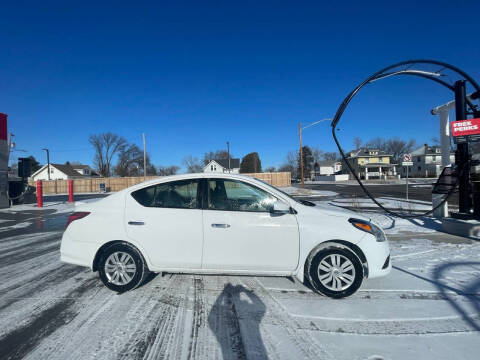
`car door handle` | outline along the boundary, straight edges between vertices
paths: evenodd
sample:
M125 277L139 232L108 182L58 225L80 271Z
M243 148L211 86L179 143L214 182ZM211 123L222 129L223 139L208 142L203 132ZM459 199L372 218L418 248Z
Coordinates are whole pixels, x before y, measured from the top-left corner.
M212 227L217 228L228 228L231 226L228 224L222 224L215 223L211 224Z
M143 225L146 224L142 221L129 221L128 224L131 225Z

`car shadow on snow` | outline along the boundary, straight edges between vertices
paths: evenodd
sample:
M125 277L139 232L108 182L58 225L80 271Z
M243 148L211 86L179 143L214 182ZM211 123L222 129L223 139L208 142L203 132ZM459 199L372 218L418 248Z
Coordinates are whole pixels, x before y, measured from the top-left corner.
M425 216L420 217L407 219L409 222L416 226L422 227L428 229L436 231L442 231L442 225L440 220L432 217Z
M433 276L435 284L442 295L448 300L450 304L455 310L475 331L480 331L480 280L478 277L462 286L460 290L444 284L443 280L448 277L448 272L457 273L466 270L464 269L475 270L480 270L480 262L476 261L460 261L458 262L451 262L440 265L435 270ZM469 311L458 302L448 296L447 291L450 291L465 297L469 300L469 304L471 308Z
M476 331L480 331L480 280L477 276L472 280L456 280L456 274L464 272L480 271L480 261L459 261L457 262L450 262L441 264L434 269L432 279L422 276L396 266L392 266L397 270L418 278L431 283L436 287L440 294L441 298L446 300L471 328ZM452 278L455 283L454 286L445 282L449 280L452 284ZM462 300L469 300L466 302Z
M266 312L266 306L260 298L252 291L240 285L234 285L227 283L223 290L214 303L208 316L208 323L210 328L215 335L221 348L223 359L245 359L249 358L262 359L268 359L267 352L263 343L260 331L260 324Z

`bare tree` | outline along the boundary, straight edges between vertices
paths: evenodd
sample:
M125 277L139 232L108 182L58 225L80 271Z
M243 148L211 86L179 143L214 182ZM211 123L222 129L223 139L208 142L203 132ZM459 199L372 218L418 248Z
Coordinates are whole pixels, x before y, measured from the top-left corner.
M312 150L313 161L316 163L317 163L322 160L324 153L324 152L317 147L313 147Z
M187 169L188 174L189 173L197 173L202 172L203 169L197 157L195 157L191 155L189 155L182 160L182 162Z
M371 139L368 143L367 141L366 147L375 149L380 150L384 150L385 152L386 146L386 140L380 137L378 137Z
M215 152L213 151L205 152L202 161L203 165L207 165L211 160L220 159L228 159L228 155L229 155L227 150L216 150ZM233 156L230 152L230 159L233 159Z
M297 165L298 161L297 157L298 155L296 151L289 151L287 154L284 162L278 169L279 172L290 172L293 179L297 178Z
M264 172L275 172L276 170L277 169L273 166L271 166L266 168L265 167Z
M122 177L127 176L139 176L143 171L143 151L136 144L131 144L126 146L120 150L117 164L114 170L117 175ZM147 155L147 167L149 163L149 159Z
M164 166L159 166L158 169L158 175L162 176L166 176L175 175L178 171L180 169L178 166L172 165L174 166L162 167Z
M356 150L360 149L363 143L362 139L359 137L355 137L353 140L354 149Z
M207 165L210 161L215 159L215 152L211 151L204 153L203 160L202 158L203 165Z
M288 164L282 164L278 169L279 172L290 172L292 178L296 178L296 167L292 165Z
M432 144L437 146L440 145L440 141L438 137L432 137L431 140Z
M406 153L410 153L414 149L415 145L415 140L412 139L409 141L402 140L397 137L391 139L386 142L384 151L385 151L389 154L393 155L393 159L395 162L400 161L401 157Z
M90 135L89 140L90 144L94 147L95 154L94 161L95 166L101 176L106 177L111 176L111 168L112 160L115 154L124 149L128 142L122 137L116 134L110 133L112 132L102 133L103 134Z
M337 152L325 152L324 154L324 158L325 160L329 160L332 161L337 160L338 156Z

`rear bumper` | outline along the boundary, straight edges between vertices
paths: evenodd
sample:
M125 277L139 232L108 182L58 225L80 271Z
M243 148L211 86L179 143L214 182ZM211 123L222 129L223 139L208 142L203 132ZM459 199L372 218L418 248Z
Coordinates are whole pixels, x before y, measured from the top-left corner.
M60 250L60 260L63 262L83 266L92 269L93 260L97 250L98 246L96 243L81 241L72 238L66 230L62 237L61 245Z

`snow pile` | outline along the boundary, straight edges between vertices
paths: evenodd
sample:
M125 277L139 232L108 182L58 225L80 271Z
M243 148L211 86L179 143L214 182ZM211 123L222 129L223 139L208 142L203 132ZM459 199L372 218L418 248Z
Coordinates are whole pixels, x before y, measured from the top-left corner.
M409 201L405 199L388 197L380 197L375 199L383 206L388 209L397 209L405 211L426 211L431 210L432 206L429 202L415 200L413 201ZM378 205L368 198L344 198L336 199L329 201L329 204L337 206L344 207L363 209L378 209Z
M292 196L310 197L325 196L325 197L338 195L338 193L331 191L316 190L310 189L300 188L289 186L291 187L282 187L281 190Z
M26 211L33 211L54 210L58 214L62 213L66 213L75 211L75 207L82 204L94 202L101 200L103 198L93 198L91 199L86 199L72 203L66 202L44 202L43 207L39 208L36 203L32 204L28 204L14 205L12 207L4 209L0 209L0 212L5 212L12 213Z
M362 198L353 200L349 198L343 198L330 201L316 201L315 203L321 207L332 208L341 211L343 207L345 212L351 214L352 210L360 214L365 217L369 218L376 223L388 234L411 233L432 233L441 229L441 221L432 217L424 217L412 219L405 219L387 214L380 209L369 199ZM401 199L390 200L389 198L380 198L380 204L387 206L393 203L401 202ZM416 210L425 211L432 208L425 205L414 203L410 205ZM379 211L371 211L377 209Z
M426 217L411 219L405 219L379 213L364 213L363 215L372 219L373 221L381 226L387 234L410 233L433 233L441 229L441 221L432 217Z
M11 212L32 211L55 210L55 213L63 213L70 212L74 211L75 203L61 202L45 202L40 209L36 204L29 204L13 205L12 207L5 209L1 209L0 212Z

